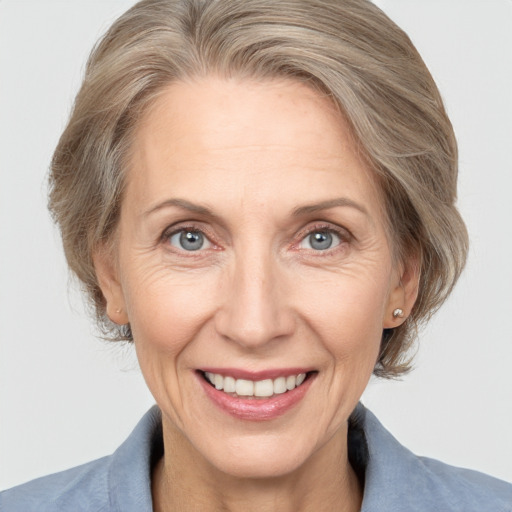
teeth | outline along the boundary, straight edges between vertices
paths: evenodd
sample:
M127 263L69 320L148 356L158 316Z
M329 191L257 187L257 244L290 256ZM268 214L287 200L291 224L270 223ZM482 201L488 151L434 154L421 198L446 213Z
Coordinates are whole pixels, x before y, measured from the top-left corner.
M223 390L227 393L234 393L236 390L236 382L234 378L228 376L224 378L224 383Z
M240 396L254 396L254 382L249 380L239 379L237 379L235 385L235 392Z
M254 395L260 397L268 397L274 395L274 385L272 379L266 379L268 380L258 381L254 383Z
M274 380L274 393L277 394L281 394L287 391L286 384L286 378L284 377L280 377Z
M273 380L269 379L258 381L254 381L243 379L235 379L229 376L225 377L219 374L214 374L206 371L205 375L208 381L218 390L222 390L227 393L235 393L240 396L249 397L253 396L260 397L269 397L273 395L281 394L290 391L299 386L303 383L306 377L305 373L284 377L279 377Z
M296 386L296 377L293 375L289 375L286 380L286 384L287 390L293 390Z

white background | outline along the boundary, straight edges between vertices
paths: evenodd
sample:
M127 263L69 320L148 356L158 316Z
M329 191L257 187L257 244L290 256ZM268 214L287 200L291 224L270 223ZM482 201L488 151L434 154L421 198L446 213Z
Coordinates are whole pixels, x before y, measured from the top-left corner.
M58 236L47 215L45 178L51 154L64 124L91 45L116 17L134 2L127 0L0 0L0 489L111 453L125 438L152 401L130 351L96 340L77 291L69 283ZM512 0L381 0L378 4L410 34L438 82L458 135L460 146L460 208L468 224L472 243L468 267L454 294L421 337L416 370L401 382L372 382L363 399L400 441L417 453L436 457L452 464L475 468L512 482L512 200Z

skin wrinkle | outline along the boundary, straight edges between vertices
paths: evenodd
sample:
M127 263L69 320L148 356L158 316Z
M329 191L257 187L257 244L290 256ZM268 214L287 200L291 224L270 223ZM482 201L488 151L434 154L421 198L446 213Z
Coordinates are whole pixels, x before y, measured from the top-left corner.
M159 213L161 217L157 217L157 222L162 224L162 231L167 224L176 222L189 211L198 215L198 219L202 222L218 224L224 231L223 236L229 237L229 227L223 219L214 213L206 206L198 205L179 199L168 199L151 208L148 212L144 212L143 216ZM353 201L343 198L339 198L334 200L329 200L317 205L308 205L295 208L289 217L304 217L313 213L318 213L319 216L331 216L336 223L336 211L330 212L327 210L334 210L336 203L341 207L345 205L351 209ZM363 221L356 218L347 225L351 227L352 235L364 229L359 225ZM179 210L184 209L185 213L174 214L173 209L173 205ZM367 213L364 218L374 225L374 221ZM341 217L345 219L345 225L349 217L354 214L352 212ZM155 236L148 243L148 247L153 247L152 241ZM287 224L281 222L280 227L286 228ZM156 226L151 226L151 230L158 231ZM353 207L356 210L363 208L358 205ZM169 212L159 210L169 209ZM359 211L356 212L358 216Z
M393 307L407 307L399 273L393 264L379 195L370 174L350 144L350 134L341 117L336 118L309 88L292 82L258 85L206 79L191 86L177 83L168 89L135 134L133 173L129 175L119 223L118 244L119 273L103 274L106 300L124 305L118 322L130 322L142 373L163 414L164 445L173 459L163 458L153 475L155 501L162 510L265 510L279 503L279 510L318 510L318 503L332 503L346 511L359 510L361 493L346 454L347 420L372 373L378 355L382 330L400 322L392 318ZM203 392L196 370L210 366L239 368L247 370L312 366L318 372L302 401L278 418L262 422L242 421L218 409ZM211 234L213 247L188 254L161 236L171 226L197 227ZM345 228L353 235L322 254L298 245L315 225ZM211 210L187 212L173 205L146 215L155 206L177 198ZM354 202L362 209L340 205L316 211L318 204L329 204L333 199ZM203 488L205 501L195 502L189 488ZM305 106L300 113L290 108L289 98ZM281 151L265 151L268 139ZM215 104L218 96L223 97L222 113ZM319 166L317 154L327 155ZM233 121L225 126L220 121L226 117ZM246 132L240 128L251 125L256 128Z
M464 265L467 251L467 232L455 207L457 166L457 144L437 87L407 35L369 1L348 3L326 11L317 19L308 11L278 2L239 3L234 25L231 3L202 3L186 0L177 20L172 5L151 0L126 12L97 43L87 63L86 74L72 114L55 151L50 172L50 209L61 229L66 257L71 269L82 282L100 328L109 339L134 341L128 325L117 326L105 317L107 303L97 281L91 253L100 245L109 243L117 227L127 175L138 171L129 167L133 138L147 111L161 108L168 84L182 80L192 89L208 78L223 79L230 87L242 80L251 91L264 84L296 112L308 115L307 105L282 93L279 87L294 80L311 87L316 96L310 102L321 106L326 114L339 117L352 129L342 146L364 160L385 200L395 259L407 263L413 251L418 262L426 262L420 285L419 299L407 322L390 332L374 374L391 379L409 370L407 353L417 328L446 300ZM218 119L229 122L232 116L225 111L230 98L217 98ZM172 126L172 140L177 140L192 121L184 115L181 126ZM239 117L236 122L248 132L255 124ZM220 133L225 126L212 122L208 133ZM261 33L261 20L272 20L269 32ZM161 116L152 116L152 126L165 127ZM246 147L263 147L258 140L246 140ZM247 31L236 30L242 19ZM238 143L238 139L231 138L224 145ZM285 39L274 38L276 29ZM274 145L274 140L265 140L267 146ZM285 139L278 142L285 148Z

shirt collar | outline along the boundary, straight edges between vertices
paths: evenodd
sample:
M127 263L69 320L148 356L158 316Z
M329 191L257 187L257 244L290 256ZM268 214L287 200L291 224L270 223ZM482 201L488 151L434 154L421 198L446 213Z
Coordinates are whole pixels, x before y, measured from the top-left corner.
M363 405L359 404L352 415L349 424L349 451L351 463L364 474L364 493L361 512L379 512L385 510L396 512L429 512L433 510L454 511L473 510L478 501L486 509L494 489L501 495L506 490L506 496L510 495L510 488L504 489L505 483L475 472L453 468L437 461L416 456L400 444ZM113 455L108 470L109 498L112 509L121 512L152 512L151 479L152 468L163 452L161 411L155 405L145 415L128 438Z
M109 469L108 479L109 483L109 498L114 510L121 512L152 512L151 475L153 466L163 452L161 412L155 404L143 417L127 439L114 453Z

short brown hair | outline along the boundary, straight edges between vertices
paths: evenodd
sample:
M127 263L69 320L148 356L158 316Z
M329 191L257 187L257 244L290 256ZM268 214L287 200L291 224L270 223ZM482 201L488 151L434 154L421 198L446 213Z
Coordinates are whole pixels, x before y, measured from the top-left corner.
M100 40L89 58L83 83L75 102L71 117L55 151L51 166L49 207L61 230L67 262L84 287L101 328L110 339L131 339L130 326L115 326L106 315L106 305L96 277L92 256L99 244L112 240L119 215L127 156L137 121L169 82L211 74L263 79L285 77L304 82L328 95L344 114L382 189L394 251L402 261L413 253L420 261L421 273L418 299L407 321L396 329L384 331L380 356L374 374L393 378L410 368L407 353L419 324L429 318L449 295L465 264L468 242L465 226L456 208L457 144L438 90L426 66L406 34L368 0L143 0L122 15Z

